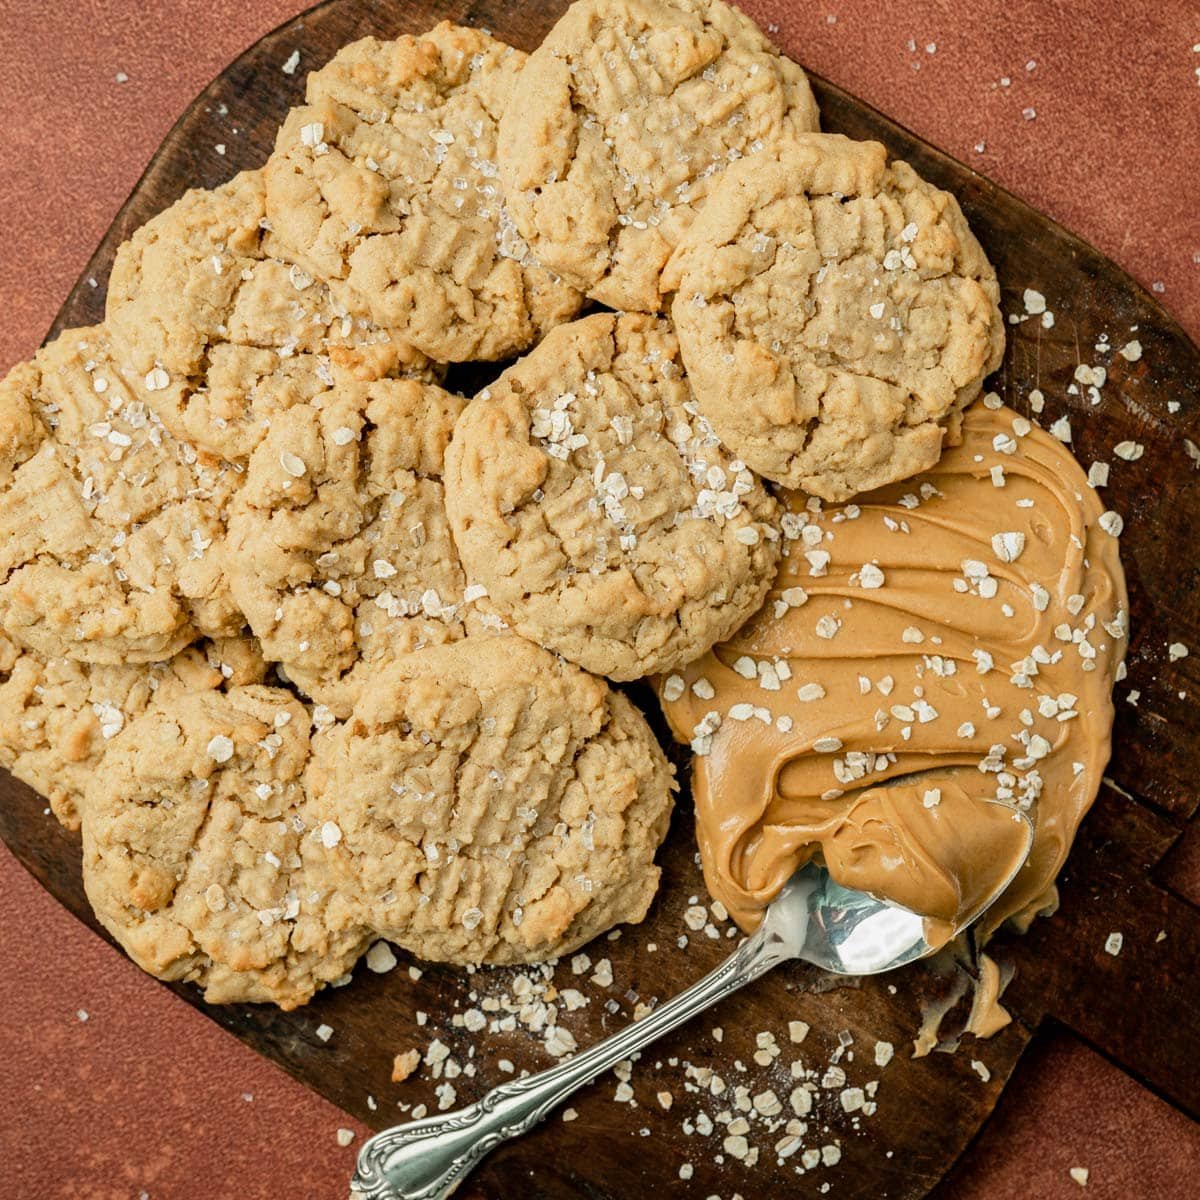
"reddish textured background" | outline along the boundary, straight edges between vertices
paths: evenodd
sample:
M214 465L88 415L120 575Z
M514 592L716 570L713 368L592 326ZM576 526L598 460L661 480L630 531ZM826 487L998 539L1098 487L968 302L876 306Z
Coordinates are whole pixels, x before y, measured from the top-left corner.
M1200 214L1195 169L1200 146L1200 9L1194 0L1060 1L1014 0L746 0L745 5L794 56L1024 197L1096 244L1153 290L1194 336L1200 336ZM354 1150L337 1147L336 1130L352 1123L141 974L67 915L0 850L0 1200L191 1200L343 1197ZM35 349L83 264L168 128L202 85L252 41L305 6L292 0L182 0L0 0L0 213L6 238L0 285L9 316L0 326L0 371ZM1192 1200L1200 1177L1200 1130L1066 1033L1046 1031L1022 1062L997 1114L942 1192L942 1200L1057 1200L1085 1196L1107 1200ZM1171 881L1194 898L1200 895L1200 838L1194 830L1171 863ZM1086 1190L1067 1175L1074 1165L1091 1170Z

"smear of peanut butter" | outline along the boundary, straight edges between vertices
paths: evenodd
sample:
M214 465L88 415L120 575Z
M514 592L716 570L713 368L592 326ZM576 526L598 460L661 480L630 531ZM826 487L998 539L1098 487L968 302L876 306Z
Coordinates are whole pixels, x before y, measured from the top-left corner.
M902 904L949 930L1013 870L1023 838L1006 804L1031 815L1037 831L1031 856L982 923L985 935L1007 917L1028 918L1054 902L1054 883L1109 757L1114 676L1126 647L1127 603L1116 538L1100 527L1103 505L1066 447L1010 410L977 405L965 415L961 442L924 475L831 508L799 493L784 493L786 552L765 607L736 636L658 686L673 731L696 750L693 785L698 839L708 888L748 931L794 870L816 855L841 883Z

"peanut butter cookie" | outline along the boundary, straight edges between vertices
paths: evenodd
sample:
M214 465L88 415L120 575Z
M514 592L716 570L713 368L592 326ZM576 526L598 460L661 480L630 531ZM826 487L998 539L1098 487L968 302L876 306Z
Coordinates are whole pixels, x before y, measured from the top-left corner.
M469 607L463 596L467 585L449 529L442 486L443 457L454 423L466 401L433 385L393 380L335 388L279 416L251 459L230 527L232 587L268 658L279 661L290 680L341 717L350 712L362 674L359 664L372 668L419 647L462 637Z
M83 809L84 879L89 899L100 921L143 969L163 979L196 981L209 1002L270 1001L288 1010L306 1002L320 986L343 976L370 942L369 930L354 924L331 882L329 836L312 822L301 780L310 753L309 718L303 706L285 690L255 686L184 696L146 712L113 741L87 792Z
M0 765L44 796L60 822L69 829L79 829L79 802L111 739L152 705L181 694L261 682L268 669L253 638L220 639L187 648L166 663L99 665L65 659L41 660L0 635Z
M512 106L500 123L500 176L516 226L540 261L595 299L616 309L656 311L664 306L660 275L669 256L728 163L770 148L782 137L818 129L818 112L803 70L778 54L751 20L719 0L581 0L571 6L532 56L521 78L522 103Z
M200 635L219 637L239 634L245 622L229 595L224 556L225 509L241 478L226 464L205 457L170 435L139 400L102 326L68 331L0 382L0 622L8 635L43 658L65 657L93 663L153 662L169 658Z
M737 163L726 171L664 272L664 286L677 292L671 311L699 406L727 447L764 476L827 499L840 500L927 469L938 461L944 438L956 439L962 410L980 391L982 381L1001 361L1004 339L996 276L952 196L927 184L904 162L888 164L883 146L830 135L809 135L786 147Z
M328 65L308 77L306 106L292 111L282 128L266 171L268 210L275 233L286 254L320 279L344 282L347 301L440 362L504 358L527 348L548 328L575 315L581 297L533 261L507 216L498 176L496 143L498 122L508 104L526 56L479 31L443 23L425 35L384 41L368 37L343 48Z
M435 378L435 367L394 333L350 312L335 290L297 266L275 257L265 214L265 189L261 171L246 171L215 190L192 190L136 232L119 250L108 287L107 320L120 361L141 398L176 436L232 461L244 459L263 436L273 417L341 380L367 380L394 375Z
M455 539L470 580L487 588L488 603L522 635L597 673L625 681L689 661L735 630L757 608L768 589L779 551L775 503L749 471L725 452L696 410L669 323L653 316L599 314L559 328L470 404L459 421L446 457L446 502Z
M524 963L562 956L617 923L642 920L660 879L653 857L668 827L672 772L643 717L627 700L596 678L517 637L465 640L421 651L392 665L362 697L351 719L318 740L307 782L315 816L335 846L332 855L342 874L344 891L358 897L357 918L424 959L462 963Z

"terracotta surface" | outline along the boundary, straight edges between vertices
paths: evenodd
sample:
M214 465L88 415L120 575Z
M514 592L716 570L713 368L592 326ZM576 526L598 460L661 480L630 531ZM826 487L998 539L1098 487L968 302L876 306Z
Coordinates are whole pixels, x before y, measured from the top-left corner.
M1195 163L1200 144L1200 17L1192 0L1121 4L1005 2L747 0L746 6L792 54L1046 210L1105 250L1147 286L1162 284L1162 302L1200 338L1200 209L1195 200ZM350 1122L160 988L70 918L0 850L0 1200L59 1197L173 1200L341 1197L354 1152L337 1146L336 1132ZM0 0L0 213L8 240L0 271L9 318L0 327L0 370L34 349L81 266L170 124L204 83L253 39L304 7L284 0L171 0L147 6L118 0ZM1200 1164L1200 1130L1080 1043L1048 1030L1022 1062L996 1116L941 1194L942 1199L1192 1197ZM1171 886L1200 899L1200 837L1194 828L1166 865ZM1086 1189L1067 1174L1071 1167L1090 1168ZM1147 151L1151 123L1159 150Z

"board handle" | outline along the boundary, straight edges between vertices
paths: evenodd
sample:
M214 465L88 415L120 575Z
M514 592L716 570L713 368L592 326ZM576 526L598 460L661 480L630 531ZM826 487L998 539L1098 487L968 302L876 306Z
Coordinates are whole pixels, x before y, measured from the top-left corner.
M1086 821L1062 882L1060 910L1048 920L1037 920L1027 936L1009 943L1018 968L1005 999L1025 1021L1051 1016L1193 1119L1200 1120L1200 909L1153 881L1152 874L1165 849L1178 838L1180 830L1127 797L1117 800L1109 794Z

